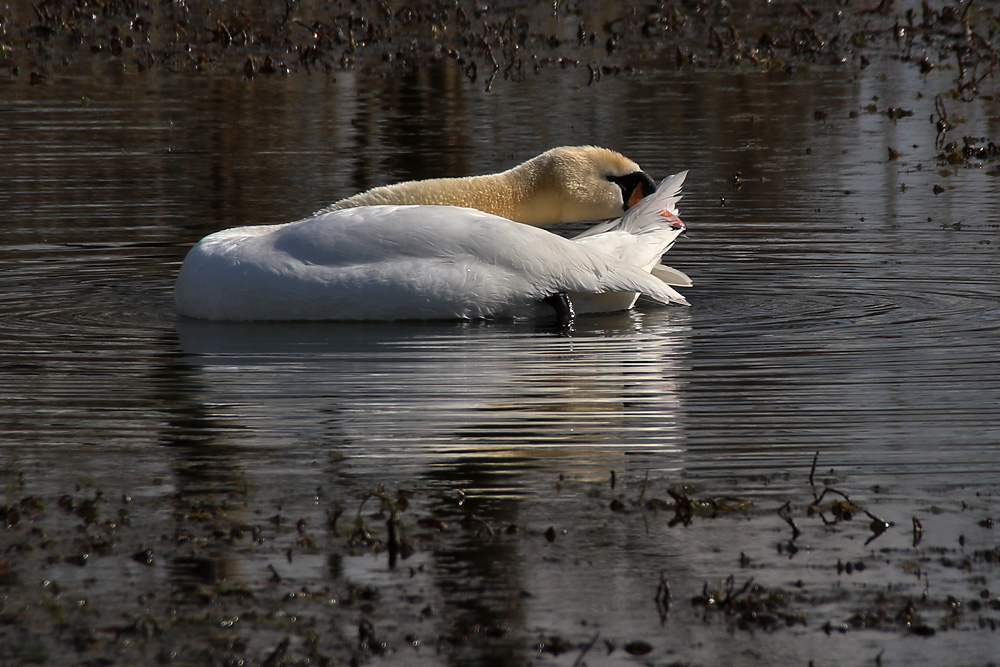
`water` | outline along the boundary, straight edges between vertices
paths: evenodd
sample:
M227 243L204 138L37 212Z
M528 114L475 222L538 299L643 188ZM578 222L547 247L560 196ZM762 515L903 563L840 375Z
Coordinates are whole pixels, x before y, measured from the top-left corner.
M977 169L939 159L934 99L948 77L892 61L857 73L819 67L795 72L655 72L588 83L586 73L553 71L486 89L444 64L400 80L356 72L247 81L157 74L55 77L42 86L6 82L0 100L0 406L0 504L23 509L0 543L4 628L37 628L2 656L24 662L87 627L94 641L72 644L81 657L114 646L119 655L197 662L197 655L266 657L285 635L299 652L356 645L360 618L370 619L389 652L373 661L437 664L572 664L597 632L588 660L633 663L623 647L636 638L651 643L650 661L805 663L838 652L861 664L884 653L885 665L936 655L980 665L997 656L996 563L984 556L998 541L984 520L997 516L1000 473L1000 260L1000 193L990 161ZM184 253L199 237L223 227L289 221L366 187L412 178L482 173L507 168L552 146L582 142L616 147L657 177L690 168L681 213L690 230L665 259L694 278L690 308L651 308L581 320L568 337L532 323L218 324L177 320L172 311L171 286ZM688 600L728 575L798 592L790 608L808 621L771 632L741 632ZM391 570L384 555L344 539L366 491L412 498L402 517L416 553ZM670 528L672 511L641 506L686 483L696 496L749 501L753 508ZM914 637L893 620L878 629L841 628L853 614L890 597L891 614L924 591L933 638ZM893 527L869 546L868 517L826 526L805 510L826 482ZM965 121L947 137L998 138L1000 106L982 97L973 103L946 101L950 118ZM137 638L128 649L107 625L141 614L120 579L142 595L159 627L128 626ZM660 571L668 572L675 602L664 624L652 604ZM786 502L805 535L789 558L790 528L776 512ZM942 606L949 594L963 602L963 617L948 631ZM204 622L170 622L154 599ZM868 564L850 578L835 570L840 560ZM97 621L76 598L106 601ZM190 647L164 658L158 637ZM131 557L146 547L158 556L150 567ZM925 542L913 546L912 518L922 521ZM289 614L321 637L310 645ZM95 499L100 521L86 521L86 499ZM971 560L966 570L940 564L943 558ZM893 121L889 106L914 111ZM368 526L383 535L385 515ZM249 545L250 526L265 537Z

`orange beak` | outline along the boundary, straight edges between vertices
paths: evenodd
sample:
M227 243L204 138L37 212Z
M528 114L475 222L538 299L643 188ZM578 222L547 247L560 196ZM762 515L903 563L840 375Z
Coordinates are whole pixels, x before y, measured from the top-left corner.
M642 188L642 183L636 185L629 198L627 204L629 208L633 207L641 201L644 196Z

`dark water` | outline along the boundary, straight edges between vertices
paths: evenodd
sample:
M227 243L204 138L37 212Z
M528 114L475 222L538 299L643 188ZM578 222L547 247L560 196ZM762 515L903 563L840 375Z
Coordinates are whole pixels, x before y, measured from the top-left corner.
M196 501L220 508L240 496L243 513L262 521L276 512L322 521L332 496L353 516L360 493L382 487L413 491L424 511L458 521L463 508L495 526L521 525L522 541L429 540L403 570L387 570L384 556L335 556L324 546L288 562L241 551L148 567L31 565L19 579L82 581L91 596L116 588L102 576L125 577L131 586L185 589L200 576L183 563L218 568L205 578L249 582L268 577L268 566L282 568L286 584L312 589L346 580L378 586L397 611L362 609L390 641L387 661L428 664L571 664L595 632L602 638L588 660L600 665L611 638L618 648L605 659L633 664L621 647L633 638L654 647L647 661L869 664L884 652L885 665L930 655L983 665L996 657L1000 636L989 628L1000 570L944 568L930 576L913 573L912 563L996 548L997 535L983 520L1000 515L1000 188L991 162L951 165L938 156L934 95L944 81L891 64L858 74L820 68L791 73L699 72L607 78L590 87L580 72L546 74L487 92L450 69L401 80L354 73L254 81L122 74L0 84L0 478L10 503L26 495L133 497L149 541L175 534ZM224 227L291 220L365 187L421 177L502 170L554 145L593 143L621 150L656 177L691 169L680 210L691 232L665 258L694 278L690 308L645 308L581 321L570 337L528 324L455 323L223 325L177 320L172 312L172 282L186 250L197 238ZM682 620L691 616L690 597L734 572L783 588L805 581L809 624L775 632L727 632L726 624L660 620L651 606L660 571L669 571ZM822 631L824 620L839 627L891 579L914 597L952 595L984 606L962 617L962 625L924 639L893 629ZM608 500L618 496L667 498L666 487L684 482L708 494L753 502L754 512L673 528L638 511L609 514ZM817 475L894 525L878 542L866 544L868 519L832 527L810 521L809 473L818 452ZM950 121L962 121L943 141L1000 136L1000 105L946 100ZM793 559L776 548L790 529L775 512L788 500L801 527L812 527ZM412 632L439 635L443 627L474 636L469 642L412 648ZM354 643L359 614L351 610L332 624ZM867 559L869 570L845 580L836 563ZM911 518L919 517L926 533L922 547L912 547ZM566 652L539 650L554 635L574 646ZM885 113L890 106L914 113L894 119ZM541 533L553 525L560 532L551 544ZM742 552L754 565L739 573Z

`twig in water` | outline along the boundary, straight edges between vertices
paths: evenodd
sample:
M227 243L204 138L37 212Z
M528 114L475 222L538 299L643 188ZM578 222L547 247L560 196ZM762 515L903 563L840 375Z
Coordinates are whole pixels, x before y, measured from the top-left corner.
M876 516L867 510L863 510L867 516L872 520L869 526L873 533L873 535L864 543L867 545L885 533L893 524L892 522L887 522Z
M818 499L816 494L815 487L814 479L817 466L819 451L817 450L814 455L809 475L809 480L810 486L813 492L814 498Z
M643 482L638 500L639 507L643 507L644 503L645 496L649 486L649 473L648 469L647 469L645 478Z
M478 528L475 535L477 538L485 532L490 540L491 540L495 537L496 533L495 529L484 519L473 514L470 514L465 518L471 523L478 526Z
M724 606L729 604L748 591L753 583L753 578L748 579L740 589L734 592L735 584L735 577L731 574L727 579L726 583L727 589L725 598L718 603L723 606Z
M672 489L668 489L668 494L675 500L675 515L668 524L669 527L673 527L679 523L685 526L691 525L693 513L693 504L691 499L684 490L678 491Z
M590 641L587 645L583 647L580 654L577 658L572 665L572 667L579 667L583 664L583 660L586 655L592 648L595 644L599 637L600 633L599 632L594 634Z
M828 525L837 521L846 520L851 520L855 511L863 511L861 507L855 504L847 494L832 487L825 487L824 489L809 506L809 514L818 514L823 522ZM828 493L832 493L841 496L845 501L841 503L834 503L831 509L835 517L835 521L828 521L819 505Z
M388 536L387 540L388 554L388 565L391 570L395 567L401 548L401 544L398 533L398 517L393 513L387 521L387 528Z
M787 513L790 509L790 500L779 508L778 515L792 528L793 534L791 540L792 543L801 535L801 531L797 527L792 518Z
M660 618L661 623L665 623L667 619L671 602L671 593L666 573L666 571L661 571L660 576L660 580L658 584L656 594L654 598Z

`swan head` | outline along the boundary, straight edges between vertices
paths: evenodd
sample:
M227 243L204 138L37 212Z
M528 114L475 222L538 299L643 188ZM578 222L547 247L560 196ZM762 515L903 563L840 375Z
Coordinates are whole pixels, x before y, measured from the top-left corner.
M511 171L523 168L534 173L532 178L537 184L536 200L558 198L558 213L529 199L522 208L521 221L531 224L546 224L550 222L574 222L598 220L620 217L626 210L656 190L656 184L636 163L618 152L595 146L555 147ZM554 220L538 221L530 219L547 208Z

